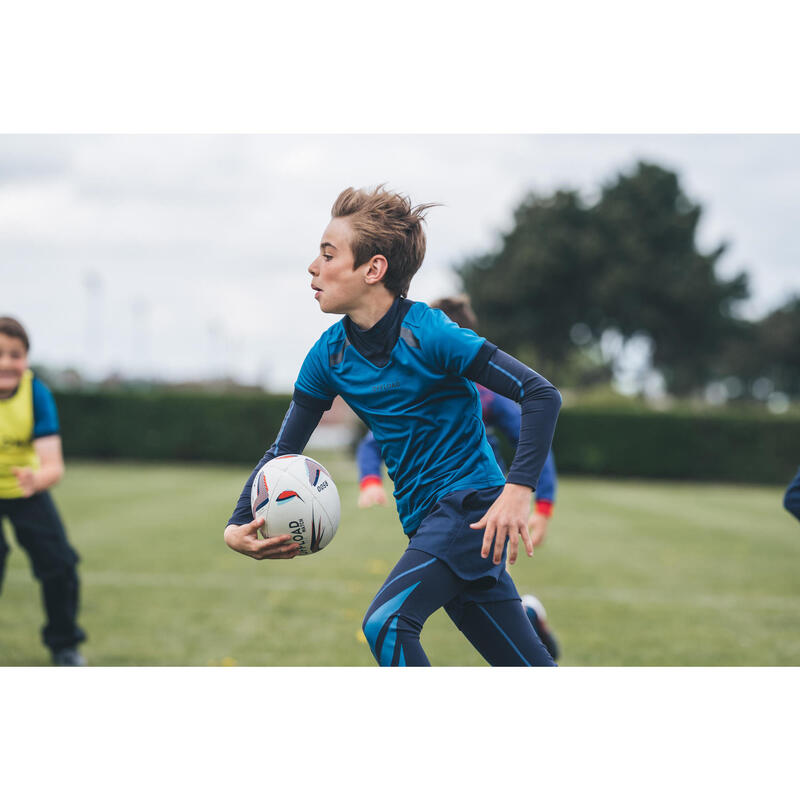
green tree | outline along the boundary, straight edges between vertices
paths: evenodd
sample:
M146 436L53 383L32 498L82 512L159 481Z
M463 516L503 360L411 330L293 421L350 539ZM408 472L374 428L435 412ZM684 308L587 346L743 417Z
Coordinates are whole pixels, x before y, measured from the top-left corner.
M767 378L777 390L793 396L800 396L800 296L795 296L756 322L741 322L735 336L730 337L718 365L718 377L735 376L750 384L761 378Z
M568 376L578 351L591 352L606 330L617 330L626 340L638 334L647 336L653 344L653 363L663 374L670 390L681 395L703 385L710 376L727 337L737 324L732 312L735 303L749 296L744 273L727 282L716 276L716 265L725 249L723 244L704 254L697 249L696 232L702 209L682 192L677 174L656 165L639 162L630 174L620 174L605 186L595 203L586 203L575 191L558 191L550 196L529 194L514 212L513 224L494 251L470 258L456 267L481 322L481 332L504 349L522 356L535 353L537 363L557 380Z

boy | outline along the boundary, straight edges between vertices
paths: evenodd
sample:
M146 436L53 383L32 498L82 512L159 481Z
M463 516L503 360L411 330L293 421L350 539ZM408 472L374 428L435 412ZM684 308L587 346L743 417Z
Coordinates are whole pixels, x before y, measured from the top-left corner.
M520 425L520 408L517 403L478 384L483 422L487 430L487 438L500 468L505 474L506 468L498 439L490 432L495 428L499 429L515 450L518 444ZM381 476L382 459L379 446L370 430L363 438L357 448L360 489L358 503L359 508L368 508L376 504L385 505L387 501ZM543 466L535 492L535 509L531 512L528 522L532 545L536 548L543 543L555 501L557 478L553 454L551 449ZM557 661L560 652L557 640L548 622L544 606L536 596L528 594L521 598L525 612L552 658ZM477 329L477 318L466 295L443 298L431 304L431 308L440 309L461 328Z
M362 629L380 666L430 665L418 638L425 620L440 606L491 665L554 665L526 616L504 563L516 561L520 535L530 556L533 550L526 524L531 495L549 450L561 399L551 384L471 331L461 329L440 312L406 298L410 281L422 262L425 250L424 215L429 205L412 207L408 199L379 187L371 192L346 188L336 200L316 258L309 267L311 286L322 312L346 315L322 335L302 364L291 403L276 440L249 477L225 532L225 542L234 550L257 559L295 557L298 547L287 535L259 541L257 531L264 519L251 519L250 486L258 468L280 454L301 453L324 411L340 393L377 438L395 487L395 498L409 545L367 611ZM486 439L475 381L522 404L519 446L506 483Z
M51 651L53 663L58 666L82 666L86 663L76 646L87 638L76 622L79 588L76 566L79 558L68 542L60 518L48 489L62 478L64 469L56 408L51 392L28 368L29 339L23 326L13 318L0 316L0 526L7 515L14 528L18 543L27 551L35 576L40 583L47 620L42 632L43 642ZM0 527L0 587L9 549Z
M520 424L520 405L478 384L482 417L487 430L487 438L500 468L505 474L506 466L500 450L500 444L492 430L499 429L515 450L518 443ZM360 489L358 501L359 508L368 508L374 505L386 505L387 500L383 487L381 475L382 459L379 446L371 432L367 433L359 443L356 454L359 472ZM557 476L554 457L551 449L542 468L535 491L535 507L527 521L534 549L545 540L549 520L553 512L557 487ZM431 304L431 308L441 310L460 327L477 330L477 319L466 295L442 298Z

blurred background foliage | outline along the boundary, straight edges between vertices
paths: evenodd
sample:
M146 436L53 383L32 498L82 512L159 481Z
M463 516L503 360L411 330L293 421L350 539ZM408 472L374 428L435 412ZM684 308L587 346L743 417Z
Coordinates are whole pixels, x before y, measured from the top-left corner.
M477 331L549 378L562 392L564 403L554 443L560 470L568 473L782 483L795 471L800 429L800 337L800 297L791 297L759 319L747 319L739 312L750 294L745 271L723 278L718 267L728 245L722 241L704 252L697 245L703 206L687 196L676 173L656 164L640 162L611 178L590 198L564 188L547 195L528 193L514 211L512 223L492 248L452 265L478 316ZM116 374L99 383L88 383L76 370L53 371L39 365L37 373L57 389L67 457L253 463L272 443L290 399L224 378L180 384L149 382ZM352 437L363 433L351 415Z
M628 173L621 173L606 184L591 203L573 191L561 190L549 195L529 194L515 210L513 224L492 251L473 255L455 267L478 315L480 332L506 350L535 365L558 385L581 388L610 382L626 345L637 339L649 357L648 369L661 379L666 394L684 398L703 394L711 386L712 402L722 391L725 399L754 398L760 400L775 392L795 397L800 391L800 298L793 298L758 321L748 321L737 315L737 306L750 296L745 271L725 280L718 275L718 264L728 245L722 242L708 252L699 251L696 239L703 207L686 196L675 173L658 165L640 162Z

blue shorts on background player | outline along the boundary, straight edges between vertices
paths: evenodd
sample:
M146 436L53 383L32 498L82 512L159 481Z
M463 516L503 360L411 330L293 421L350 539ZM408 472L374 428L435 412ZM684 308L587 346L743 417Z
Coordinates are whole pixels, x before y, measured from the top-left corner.
M800 468L797 473L787 488L784 497L783 503L786 510L800 520Z
M69 543L54 502L47 490L61 479L64 471L58 420L55 404L49 389L28 369L28 336L21 324L11 317L0 317L0 525L5 516L11 521L19 545L28 553L34 575L41 585L46 618L41 638L52 653L53 663L59 666L80 666L86 663L76 646L87 637L77 625L79 583L76 568L78 556ZM0 527L0 589L9 548Z
M312 291L323 312L345 315L322 335L305 359L296 382L293 398L277 438L247 480L224 534L226 543L234 550L258 559L295 557L298 548L287 535L259 541L257 530L264 520L251 518L250 489L253 478L262 465L280 454L301 453L324 412L340 394L375 436L395 488L394 497L409 545L368 608L362 628L379 665L429 665L419 634L428 616L441 606L476 649L493 665L554 665L553 661L529 621L504 563L516 561L520 538L530 556L533 550L526 523L532 494L549 451L561 400L551 383L473 332L458 327L441 312L406 298L410 281L422 262L425 250L424 215L429 206L412 206L408 199L379 187L371 192L347 188L336 200L316 258L309 267ZM521 404L520 445L505 479L486 438L476 382Z

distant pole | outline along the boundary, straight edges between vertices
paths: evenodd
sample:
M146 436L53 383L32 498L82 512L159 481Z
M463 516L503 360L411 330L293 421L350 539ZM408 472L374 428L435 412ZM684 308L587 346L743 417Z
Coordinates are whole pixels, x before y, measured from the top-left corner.
M104 344L103 305L103 281L98 272L91 270L84 275L84 285L87 294L86 313L86 365L88 372L96 378L100 376L103 370L105 350Z

